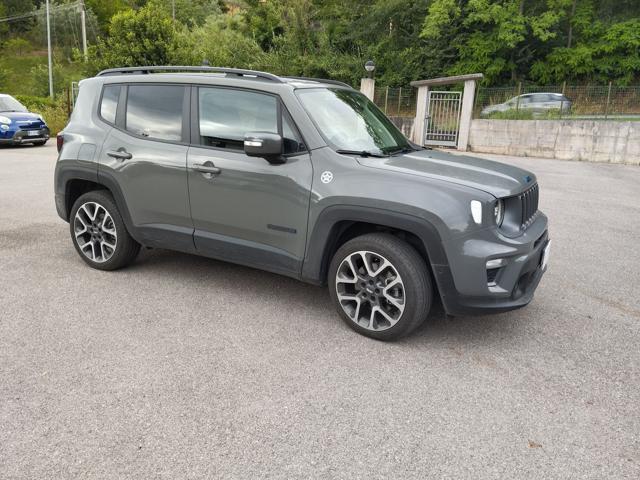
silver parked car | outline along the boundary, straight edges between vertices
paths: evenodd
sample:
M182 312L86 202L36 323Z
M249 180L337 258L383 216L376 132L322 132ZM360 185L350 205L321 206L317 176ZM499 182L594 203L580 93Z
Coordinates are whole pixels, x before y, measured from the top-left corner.
M481 112L481 116L487 116L496 112L504 112L510 110L520 109L524 110L533 111L535 115L543 114L553 110L561 111L563 113L568 113L571 109L572 103L565 95L558 93L531 93L514 97L506 102L499 104L487 106Z

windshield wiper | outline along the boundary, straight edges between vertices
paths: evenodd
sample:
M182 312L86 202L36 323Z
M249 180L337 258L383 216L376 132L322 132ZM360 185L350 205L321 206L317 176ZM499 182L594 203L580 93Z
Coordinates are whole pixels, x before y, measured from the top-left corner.
M390 150L387 152L389 155L393 155L401 153L408 153L413 152L418 150L414 148L409 146L405 146L407 147L400 147L396 149L392 150Z
M384 158L388 156L389 155L377 153L364 150L353 150L340 149L335 151L340 154L351 155L357 155L363 157L369 157Z

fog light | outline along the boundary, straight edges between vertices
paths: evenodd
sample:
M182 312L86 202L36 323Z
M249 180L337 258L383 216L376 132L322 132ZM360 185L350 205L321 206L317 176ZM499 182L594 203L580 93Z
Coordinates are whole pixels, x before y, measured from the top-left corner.
M499 258L497 259L492 259L487 261L486 264L486 268L488 269L492 269L499 268L505 266L507 262L504 258Z

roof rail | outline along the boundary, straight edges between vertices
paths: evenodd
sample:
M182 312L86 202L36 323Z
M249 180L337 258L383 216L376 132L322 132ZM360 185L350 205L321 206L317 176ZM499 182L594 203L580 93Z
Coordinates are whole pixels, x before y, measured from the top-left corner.
M259 78L279 83L285 83L280 77L266 72L242 69L217 67L199 66L141 66L137 67L127 67L106 69L100 72L95 76L110 76L124 74L146 74L162 72L198 72L203 73L207 72L214 73L222 73L228 75L233 75Z
M333 84L350 88L354 88L352 86L340 81L327 79L316 78L312 77L290 76L283 77L281 78L296 80L302 80L311 81L329 84Z

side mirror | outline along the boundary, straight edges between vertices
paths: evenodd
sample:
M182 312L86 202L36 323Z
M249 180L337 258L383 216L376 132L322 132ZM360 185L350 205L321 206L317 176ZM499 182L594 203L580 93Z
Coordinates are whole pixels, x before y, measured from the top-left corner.
M250 132L245 135L244 140L244 151L247 156L258 157L264 158L272 164L280 164L285 162L285 158L283 156L283 141L281 136L277 134L265 132Z

